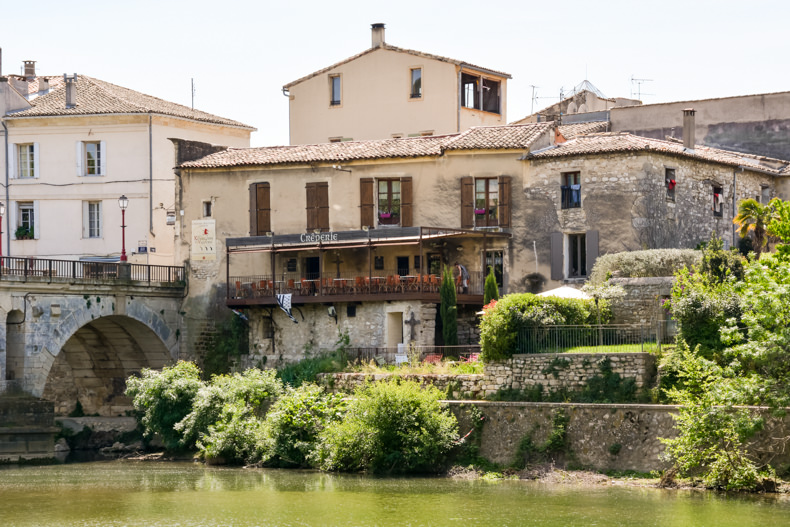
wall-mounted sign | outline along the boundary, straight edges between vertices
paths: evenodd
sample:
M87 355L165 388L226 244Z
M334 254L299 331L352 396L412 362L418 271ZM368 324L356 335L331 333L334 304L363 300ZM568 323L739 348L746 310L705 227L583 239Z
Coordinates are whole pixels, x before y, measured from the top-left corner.
M327 242L338 241L338 234L334 232L323 232L319 233L305 233L300 235L300 241L306 243L310 243Z
M208 220L192 220L192 227L191 250L191 257L192 261L209 261L216 260L216 223L214 219Z
M137 252L140 254L145 254L148 252L147 241L148 240L138 240Z

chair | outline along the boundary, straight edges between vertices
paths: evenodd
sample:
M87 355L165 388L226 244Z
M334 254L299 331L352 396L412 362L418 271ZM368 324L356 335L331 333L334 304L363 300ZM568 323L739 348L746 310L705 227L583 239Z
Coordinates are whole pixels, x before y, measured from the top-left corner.
M439 281L436 275L432 274L431 274L429 278L430 278L430 284L432 293L433 292L437 292L439 289Z
M241 281L236 281L235 284L236 291L234 297L235 298L241 298L242 296L242 285Z
M250 283L251 292L251 296L254 298L260 296L258 287L255 282Z
M360 293L364 291L365 289L365 281L363 277L356 276L355 279L354 292Z
M441 362L442 358L442 354L436 353L432 354L427 354L423 360L424 363L430 363L437 364Z
M300 282L301 282L301 288L300 293L303 295L310 295L311 283L307 278L302 278Z
M287 282L287 291L288 293L292 293L296 290L295 284L295 280L293 279L288 279Z

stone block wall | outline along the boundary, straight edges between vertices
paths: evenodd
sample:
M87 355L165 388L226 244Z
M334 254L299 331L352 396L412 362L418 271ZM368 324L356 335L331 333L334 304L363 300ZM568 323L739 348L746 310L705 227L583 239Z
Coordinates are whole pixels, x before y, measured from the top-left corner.
M549 392L564 389L575 391L583 389L590 378L600 374L602 362L608 360L613 372L624 378L633 378L638 388L649 386L652 382L655 375L655 357L647 353L613 353L609 354L545 354L515 355L507 360L489 364L485 368L483 383L483 392L485 396L491 395L502 389L524 390L540 385Z
M451 375L445 374L408 374L397 376L402 379L419 382L422 386L431 385L446 393L448 398L469 399L477 399L482 398L482 385L483 375L479 374ZM334 393L351 393L358 387L371 382L379 382L387 379L393 375L389 374L340 373L332 374L319 374L318 379L319 384L323 385L330 391Z
M627 324L635 326L645 326L667 319L667 313L662 307L662 299L670 295L674 277L644 277L640 278L613 278L610 282L623 288L626 294L612 302L613 324Z

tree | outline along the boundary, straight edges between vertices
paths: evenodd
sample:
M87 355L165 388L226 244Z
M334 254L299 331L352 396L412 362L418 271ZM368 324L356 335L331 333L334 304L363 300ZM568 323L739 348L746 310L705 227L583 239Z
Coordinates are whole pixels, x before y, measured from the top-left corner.
M778 199L771 200L767 205L762 205L754 199L747 199L740 202L737 215L733 221L739 228L739 234L743 239L751 233L753 240L753 246L756 257L758 261L764 246L766 250L770 251L770 247L767 229L770 222L775 216L775 210L774 205Z
M442 281L440 287L440 314L442 321L442 330L444 345L449 346L454 346L458 344L457 325L457 309L456 288L452 273L449 268L445 265L442 276Z
M492 300L499 300L499 292L496 280L493 269L494 268L489 266L489 272L486 278L484 286L484 305L488 305Z

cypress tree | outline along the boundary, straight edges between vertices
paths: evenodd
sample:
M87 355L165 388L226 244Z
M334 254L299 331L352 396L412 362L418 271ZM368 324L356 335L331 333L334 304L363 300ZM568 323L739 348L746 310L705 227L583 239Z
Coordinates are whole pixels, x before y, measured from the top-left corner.
M442 281L440 287L440 315L442 319L444 345L449 346L454 346L458 344L457 325L457 311L456 288L452 273L446 265L443 270Z
M499 293L495 275L493 269L490 265L489 267L489 272L486 278L484 286L484 305L488 305L492 300L499 300Z

